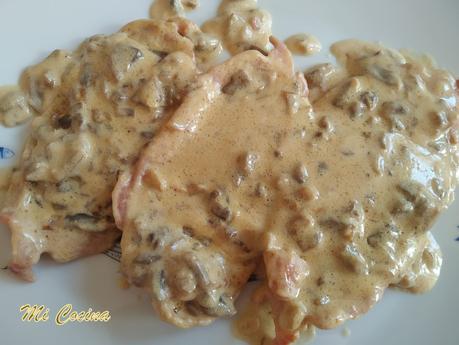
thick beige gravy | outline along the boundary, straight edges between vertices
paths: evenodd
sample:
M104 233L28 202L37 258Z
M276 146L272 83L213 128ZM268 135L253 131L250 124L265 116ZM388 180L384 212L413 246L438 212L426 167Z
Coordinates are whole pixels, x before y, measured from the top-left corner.
M316 54L320 52L322 48L320 41L314 36L310 34L303 33L299 34L296 34L289 37L284 41L289 50L295 55L299 55L308 56Z
M132 235L123 239L124 272L144 274L136 262L139 256L156 255L157 261L139 264L157 271L163 279L163 290L152 289L154 303L166 319L182 326L196 324L195 317L218 316L209 312L198 288L184 297L174 288L174 272L182 266L168 263L168 251L173 249L183 229L192 229L191 239L184 238L178 256L199 238L211 240L202 250L218 253L223 257L204 262L208 273L214 272L217 295L236 296L238 284L232 284L230 278L240 265L235 258L245 258L225 239L227 229L231 229L231 236L244 244L253 259L263 257L266 277L255 299L262 315L268 309L272 315L271 326L261 325L268 316L260 315L258 332L252 327L240 325L254 333L253 342L291 343L299 336L299 331L312 325L322 328L332 328L367 311L381 298L386 287L395 286L417 292L429 290L438 278L442 259L437 245L428 231L439 213L452 202L457 179L457 108L455 80L446 72L378 45L356 41L344 41L334 45L332 50L343 67L341 71L325 66L318 66L306 74L314 101L312 110L305 96L307 90L300 80L273 72L262 64L238 63L240 56L203 78L201 91L190 94L158 138L152 142L131 177L119 182L120 191L114 193L120 226ZM169 232L178 236L158 252L142 242L151 235L170 237ZM284 71L288 70L290 56L283 57Z
M277 191L282 196L267 228L269 238L264 257L267 279L254 298L254 303L260 305L260 312L255 318L261 324L266 317L266 309L275 316L268 333L265 325L258 328L241 326L245 331L244 337L253 343L289 343L298 337L297 331L312 324L322 328L330 328L367 311L381 296L386 287L395 285L414 292L423 292L432 288L438 277L442 260L440 250L428 231L439 213L452 202L457 181L458 152L457 127L458 120L457 91L454 78L446 72L378 45L355 41L344 41L333 45L332 50L345 71L337 71L329 65L322 65L312 69L306 74L314 100L313 107L320 129L308 131L307 146L294 156L303 158L308 172L307 183L314 191L308 203L300 206L295 195L296 183L291 179L286 190ZM307 263L306 278L298 268L305 265L286 253L292 248Z
M267 53L271 48L269 39L272 34L272 18L270 13L265 10L257 8L257 0L223 0L219 6L217 16L203 24L202 29L205 32L216 36L221 40L225 49L234 55L249 49L256 49Z
M115 217L124 234L122 241L123 258L122 269L132 283L148 288L151 292L154 305L164 319L182 327L209 323L214 317L234 314L233 302L258 262L259 244L271 204L271 184L276 182L276 174L270 172L276 162L272 159L283 144L291 145L301 139L301 134L309 119L296 123L295 114L299 115L299 109L291 109L290 99L297 99L300 108L308 107L304 78L294 79L288 54L285 50L272 52L269 59L254 51L243 53L200 78L199 87L190 93L160 134L143 154L132 173L122 177L114 194ZM190 278L183 281L176 279L186 273ZM164 281L158 288L157 279ZM189 287L190 280L196 283ZM142 258L156 258L149 261Z
M0 208L4 207L3 206L3 203L6 196L6 192L9 186L11 174L12 174L13 168L0 168Z
M33 110L28 103L25 95L18 86L5 86L0 88L0 124L6 127L13 127L21 124L25 122L31 118L34 114Z
M13 270L30 278L30 268L45 251L61 262L105 250L118 236L111 209L111 193L120 172L131 168L131 172L123 174L114 193L116 224L124 230L122 270L129 282L150 291L154 306L164 320L183 327L208 324L217 317L235 315L234 302L252 272L265 272L253 300L236 324L239 336L254 344L289 344L299 337L300 331L334 327L365 312L381 298L386 287L395 286L414 292L425 292L434 286L440 272L442 256L429 230L439 213L451 203L458 176L457 87L454 77L425 60L361 41L342 41L331 48L341 66L322 64L305 72L310 91L301 76L293 75L290 57L282 45L271 46L271 15L259 9L255 0L223 1L216 17L200 28L183 18L184 12L197 6L197 1L157 1L151 7L151 18L168 17L170 21L139 21L128 25L115 35L89 38L74 52L55 51L43 62L24 71L19 87L0 89L0 122L7 126L16 126L36 114L19 170L14 173L2 217L13 231ZM304 36L293 36L285 42L293 53L306 55L319 49L319 43ZM221 54L222 45L237 57L194 80ZM137 164L138 152L153 139Z
M25 101L37 115L31 123L32 130L21 158L19 169L14 173L1 215L12 231L13 255L10 267L27 278L31 277L30 266L37 262L42 252L49 252L57 261L68 261L84 255L100 252L111 247L120 234L113 221L111 206L111 193L119 172L134 162L140 149L153 138L158 129L186 92L198 72L194 43L186 34L199 35L199 29L191 22L182 19L167 21L142 20L128 24L118 33L108 36L99 35L88 39L74 52L55 51L41 63L25 70L20 81L21 91L12 91L22 96L20 104Z

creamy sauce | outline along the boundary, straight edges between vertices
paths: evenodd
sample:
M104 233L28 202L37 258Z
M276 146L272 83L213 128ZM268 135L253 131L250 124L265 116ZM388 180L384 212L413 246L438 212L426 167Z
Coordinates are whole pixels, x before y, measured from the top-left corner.
M303 34L296 34L289 37L285 42L286 45L289 49L294 55L299 55L308 56L316 54L320 52L322 48L320 41L314 36L309 34Z
M39 260L41 253L48 252L57 261L67 261L86 255L101 252L111 247L120 234L114 223L111 208L111 193L119 172L134 162L140 149L155 136L157 130L172 111L195 78L197 71L194 42L180 32L199 31L184 19L179 22L142 20L128 24L118 33L108 36L95 36L84 41L75 52L55 51L41 63L25 70L20 82L25 99L38 115L32 122L32 132L26 143L19 168L13 176L1 217L11 228L13 252L10 267L27 279L32 279L30 267Z
M198 26L182 18L177 17L172 19L179 27L180 33L190 40L193 45L193 53L200 71L207 71L208 69L216 64L223 50L222 44L219 39L209 34L202 32Z
M262 256L267 276L258 294L265 295L258 304L264 320L270 314L275 328L260 325L259 333L242 322L242 328L254 330L253 343L289 343L298 338L301 330L311 326L331 328L368 311L381 297L386 287L395 286L417 292L428 291L438 278L442 259L437 245L428 231L439 213L452 202L457 179L457 108L455 80L447 73L378 45L356 41L345 41L334 45L332 50L343 68L327 73L308 75L315 98L312 111L308 101L306 84L292 74L290 56L280 44L271 54L272 68L254 51L239 55L200 79L202 86L189 95L162 132L149 146L133 173L120 179L115 194L115 218L128 236L123 237L123 270L131 280L149 281L144 272L157 272L162 285L149 287L155 304L163 318L180 326L205 324L218 314L208 311L208 300L201 300L203 283L184 296L173 278L181 267L192 267L188 260L180 264L175 257L184 258L198 240L206 239L194 258L215 280L210 295L236 297L242 282L233 283L234 271L244 282ZM248 258L227 240L228 230L248 252ZM148 237L163 238L164 247L152 249ZM140 260L144 255L157 257L153 262ZM192 270L188 275L199 282L199 274ZM192 235L183 235L183 229L192 229Z
M0 168L0 208L2 208L4 200L6 196L6 192L8 188L10 179L12 172L13 168Z
M260 285L234 325L237 335L252 344L288 344L313 334L316 328L333 328L368 311L381 298L385 288L394 287L417 293L430 290L440 274L442 254L429 229L439 214L451 204L459 175L457 82L448 72L438 69L430 59L355 40L339 42L331 48L340 66L322 64L295 75L291 56L284 45L271 37L272 15L258 8L256 0L223 0L215 17L200 28L182 17L198 5L198 0L156 0L149 11L153 20L140 20L124 26L118 34L88 38L75 52L57 50L41 63L25 70L18 86L0 88L0 124L13 127L36 115L19 167L11 174L0 170L0 219L12 229L12 271L32 280L31 267L45 251L61 263L108 249L123 231L121 268L125 288L129 283L149 291L155 311L166 321L183 328L208 324L217 318L236 314L234 303L252 273L257 273ZM300 34L289 37L285 43L293 54L309 55L320 51L321 45L312 35ZM223 46L235 57L209 70L220 55Z
M294 123L294 116L286 114L290 108L288 96L295 97L307 107L307 101L301 93L306 90L303 78L293 78L290 60L285 49L272 53L269 59L255 51L246 52L220 66L200 78L201 86L189 94L166 127L144 153L132 175L122 176L114 195L115 218L125 234L122 240L122 269L130 281L151 291L154 305L163 318L181 327L187 327L208 323L218 316L233 315L234 309L233 302L255 268L255 253L268 210L269 196L262 195L264 181L254 178L269 172L276 144L271 142L273 137L279 137L279 146L284 141L283 134L293 130L299 135L303 125ZM255 109L276 109L270 118ZM186 281L177 280L176 276L187 276ZM255 97L261 101L256 105L252 102ZM242 128L251 128L250 133ZM149 205L140 209L139 205Z
M272 305L267 298L265 291L261 285L253 294L251 302L246 305L233 323L233 328L235 336L246 341L247 343L260 345L265 344L270 344L273 339L277 339L278 343L283 344L287 344L291 342L291 336L285 333L284 336L276 335L276 325L272 316L275 311L277 306ZM304 316L304 311L291 306L287 306L282 319L279 320L279 324L286 328L293 327L297 327L302 323ZM312 325L306 325L303 329L298 341L299 344L304 344L314 341L316 334L316 327Z
M196 9L199 5L199 0L155 0L152 4L150 8L149 13L151 19L157 19L162 20L179 16L184 16L186 12Z
M192 42L193 53L196 59L199 70L206 70L216 64L217 60L222 52L223 48L219 39L212 35L202 32L198 26L184 18L185 12L193 10L199 6L198 0L155 0L151 6L150 11L150 18L159 20L170 19L170 21L176 24L180 33ZM190 49L189 43L186 47L182 46L179 48L186 52ZM159 30L154 30L151 34L157 34ZM143 38L148 40L147 36ZM155 48L160 49L160 47Z
M266 53L271 49L269 38L271 37L272 18L270 13L257 7L257 0L223 0L218 9L217 17L206 22L202 27L203 31L214 35L222 41L225 48L233 55L251 49L259 50Z
M457 147L457 131L458 113L454 78L422 60L407 57L378 45L355 41L345 41L333 45L332 50L344 69L340 71L323 65L310 71L306 76L310 84L315 116L323 122L319 132L310 131L315 138L308 143L305 163L309 172L308 183L313 185L317 191L307 206L302 206L297 217L293 216L291 210L278 204L274 223L270 225L268 245L264 257L267 275L264 301L270 301L277 332L274 342L289 343L298 337L297 331L310 324L323 328L332 328L349 318L354 318L365 312L380 299L386 286L396 286L417 293L427 291L433 287L439 275L442 259L438 246L428 231L439 213L452 202L457 181L458 152ZM301 278L298 261L294 256L286 256L284 248L294 248L296 244L299 255L308 265L306 280ZM282 320L292 315L290 308L305 311L302 325L282 326ZM296 204L288 189L283 201L287 205ZM258 345L259 333L251 342ZM278 251L280 256L272 258Z
M0 88L0 124L6 127L13 127L21 124L25 122L33 116L34 112L29 105L26 98L24 94L18 86L5 86Z

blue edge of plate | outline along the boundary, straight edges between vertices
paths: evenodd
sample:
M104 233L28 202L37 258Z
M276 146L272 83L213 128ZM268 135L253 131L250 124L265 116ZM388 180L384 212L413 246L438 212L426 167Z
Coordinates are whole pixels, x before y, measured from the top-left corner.
M14 151L8 148L4 147L0 147L0 159L9 159L15 156L15 155Z
M4 147L0 147L0 159L10 159L14 157L15 155L14 151L8 148ZM455 240L459 242L459 238L458 236ZM459 225L456 225L457 229L459 230Z

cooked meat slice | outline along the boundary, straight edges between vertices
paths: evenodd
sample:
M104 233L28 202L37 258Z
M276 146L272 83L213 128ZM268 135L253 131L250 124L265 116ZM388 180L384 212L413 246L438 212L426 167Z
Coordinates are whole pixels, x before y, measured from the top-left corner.
M331 48L344 67L340 80L324 75L329 80L334 80L330 88L324 90L319 74L315 74L316 86L310 90L318 95L313 106L319 129L312 134L305 149L301 152L294 148L284 149L286 155L295 152L309 172L281 191L279 206L274 210L265 245L264 260L267 279L263 284L275 323L277 335L273 340L276 345L289 335L289 343L298 336L298 331L310 325L322 328L332 328L369 310L382 296L385 289L394 285L416 292L426 291L434 285L440 272L441 254L431 238L429 230L440 213L452 203L457 180L459 159L457 137L458 112L457 93L454 77L421 59L401 54L378 45L355 41L344 41ZM288 319L291 308L300 309L301 321ZM296 205L298 198L308 200L297 209L289 205ZM305 191L303 181L314 188Z
M190 92L173 116L144 151L136 166L129 172L121 175L114 193L114 213L117 224L123 231L122 246L122 270L128 281L149 291L155 308L163 319L180 327L188 327L207 324L219 316L227 316L235 313L233 303L260 259L260 242L273 206L279 202L274 192L281 174L291 172L298 165L297 157L287 155L282 159L276 157L275 152L294 145L306 148L302 132L313 123L308 114L307 88L303 76L293 74L291 56L282 44L273 39L276 47L267 57L257 51L244 52L200 77L197 88Z
M32 130L23 152L19 168L13 177L1 216L12 232L12 247L11 270L32 281L31 268L46 251L57 261L64 262L88 255L100 253L111 247L121 234L114 224L111 203L111 194L118 174L135 161L140 149L153 138L156 132L188 91L197 74L193 42L179 32L192 23L182 20L179 25L175 22L146 20L129 23L121 32L108 36L95 36L87 40L74 52L55 51L41 63L26 69L21 78L21 86L30 105L38 115L32 122ZM155 28L153 37L147 28Z

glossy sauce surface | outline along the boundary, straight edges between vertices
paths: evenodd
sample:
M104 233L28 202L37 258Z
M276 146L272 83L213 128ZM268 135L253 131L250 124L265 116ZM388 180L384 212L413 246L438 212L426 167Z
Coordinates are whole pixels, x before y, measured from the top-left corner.
M289 50L295 55L299 55L308 56L316 54L320 52L322 48L320 41L314 36L310 34L303 33L297 34L291 36L284 41Z
M255 49L264 52L268 52L271 48L269 39L272 34L272 16L268 11L258 8L257 0L223 0L219 6L217 16L203 24L202 29L205 32L216 36L222 41L223 45L228 52L234 55L249 49Z
M182 327L208 323L216 316L233 315L234 309L233 302L259 261L258 249L271 203L270 185L277 183L277 174L271 171L277 150L283 145L291 145L301 139L302 128L308 123L309 117L297 123L294 116L299 110L290 113L289 97L296 98L301 106L310 107L305 96L305 82L302 77L294 78L289 53L282 46L267 58L256 51L245 52L212 70L200 78L198 88L190 93L159 135L143 154L137 166L128 174L121 177L114 193L115 219L124 232L122 243L123 257L122 270L134 284L146 287L152 292L153 303L163 318ZM196 281L192 288L175 278L184 270L190 275L188 281ZM165 282L157 288L157 279ZM139 258L156 258L145 262ZM286 160L284 169L290 169Z
M428 231L440 212L452 202L457 180L458 153L457 148L457 94L454 78L444 71L435 68L429 61L400 54L376 44L350 40L335 44L331 49L345 70L340 70L329 65L320 65L307 72L315 116L321 126L319 131L310 130L307 148L295 156L303 157L308 173L307 184L314 186L314 198L296 211L290 205L296 205L294 181L285 191L279 190L282 202L275 209L268 227L268 243L263 255L267 278L253 298L253 303L260 306L257 320L264 320L269 312L274 318L269 331L263 325L258 328L240 326L243 337L255 344L277 342L290 343L298 337L299 330L312 324L321 328L332 328L365 312L382 297L385 288L394 285L413 292L424 292L433 287L439 275L442 259L438 246ZM307 263L306 267L287 251L292 250ZM254 314L252 306L242 319Z
M434 285L440 271L441 253L428 230L440 212L451 203L457 180L457 111L455 81L450 75L421 60L407 57L379 45L356 41L345 41L334 45L333 50L344 69L339 70L329 66L319 66L305 74L310 83L313 109L308 105L306 84L290 76L291 81L266 71L262 64L254 68L251 63L237 63L242 60L240 55L202 79L201 92L191 93L158 138L151 143L132 176L119 180L115 215L126 232L141 233L140 240L165 228L179 237L183 229L192 229L192 237L209 239L208 247L225 258L207 261L207 271L220 272L220 287L233 287L226 276L240 265L227 259L243 257L224 240L225 230L231 228L231 236L240 240L254 258L263 258L266 278L255 302L260 305L266 304L273 316L274 341L293 341L304 327L332 328L365 312L380 299L385 288L394 285L417 292L426 291ZM150 249L133 245L132 238L124 240L125 272L136 272L136 255ZM174 274L167 267L158 269L164 280L164 298L182 306L181 298L166 284ZM204 314L210 316L197 294L185 297L186 307L190 302ZM163 253L174 247L174 241L161 249L152 267L165 267ZM272 55L282 51L285 71L291 63L289 55L279 45ZM164 317L180 325L184 310L180 308L175 321L173 312ZM156 291L152 288L154 301L161 301ZM271 336L257 333L256 341ZM213 87L220 79L221 93ZM159 310L166 304L157 302ZM190 247L194 240L186 239Z
M24 94L18 86L4 86L0 88L0 124L6 127L13 127L21 124L29 120L33 116L34 112L32 108L29 105Z
M10 179L12 172L13 168L0 168L0 208L2 208L5 197L6 192L9 186Z
M456 80L447 72L439 69L428 59L400 53L376 44L352 40L337 43L331 48L340 65L323 64L307 70L304 76L294 73L290 54L282 44L271 38L271 15L251 0L223 0L216 17L199 28L181 16L197 6L197 1L155 1L149 15L169 20L143 20L128 24L118 34L89 38L74 52L55 51L43 62L24 71L19 87L0 88L0 122L7 126L16 126L36 114L19 169L14 172L1 216L13 232L12 270L30 279L30 268L44 251L60 262L107 250L120 235L115 225L122 230L122 272L130 283L147 290L159 315L180 328L209 324L214 318L235 315L234 301L252 273L257 272L261 285L236 324L238 335L254 344L289 344L314 327L331 328L368 311L381 298L386 287L395 286L414 292L426 292L436 283L442 262L441 252L429 230L438 215L452 202L458 176L458 113ZM295 35L285 41L292 53L307 55L320 49L320 43L308 35ZM222 51L222 45L236 57L208 71ZM117 180L113 209L111 193Z
M24 102L38 115L32 122L32 130L21 158L19 169L14 173L1 215L12 231L13 256L9 267L27 279L32 279L30 268L44 252L49 252L56 261L67 261L86 255L101 252L111 247L120 234L114 225L111 207L111 193L119 172L129 166L136 158L141 148L154 137L157 130L178 103L198 72L193 42L186 34L198 34L199 29L185 19L178 21L162 21L140 20L127 25L118 33L108 36L97 35L88 39L74 52L55 51L41 63L25 70L20 79L21 90L15 89L13 94L18 94ZM21 116L15 123L23 121L22 112L15 112Z

